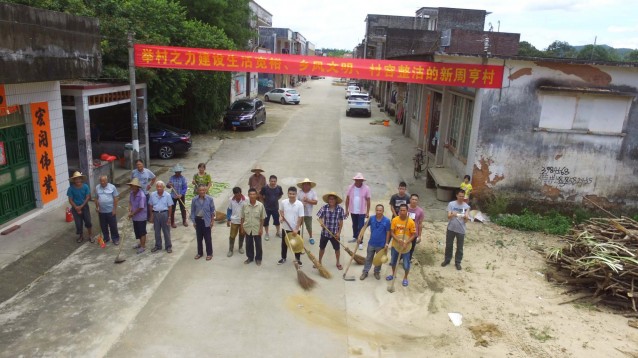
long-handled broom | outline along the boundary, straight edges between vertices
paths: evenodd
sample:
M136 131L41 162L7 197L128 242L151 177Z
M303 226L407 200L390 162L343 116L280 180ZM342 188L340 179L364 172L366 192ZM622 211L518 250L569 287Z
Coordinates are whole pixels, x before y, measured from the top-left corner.
M316 284L316 282L309 277L303 272L299 266L298 262L295 260L294 264L297 274L298 281L301 287L305 290L309 290L313 288ZM288 234L286 234L285 237L286 242L291 251L293 255L295 254L290 244Z
M309 250L305 248L305 244L304 246L304 251L313 264L315 268L319 271L319 274L323 277L328 279L332 277L330 273L326 268L322 266L316 258ZM303 236L303 232L304 224L303 221L301 226L302 234L302 238ZM284 217L284 222L285 220L287 224L287 222Z
M361 241L364 233L368 225L367 226L367 222L361 230L358 238L357 245L355 248L354 255L351 255L351 259L350 259L345 271L343 275L343 279L346 281L354 281L355 277L351 275L352 276L347 276L347 273L352 263L352 262L356 256L356 253L359 247L359 241Z
M125 235L121 235L121 239L119 243L118 253L114 261L115 264L119 264L125 262L126 260L127 259L121 258L120 259L120 254L124 245L124 239ZM129 219L130 221L130 218Z
M321 226L338 242L351 257L353 257L355 262L359 265L363 265L365 262L365 258L352 252L348 247L339 240L337 240L335 235L327 228L325 226L322 222L318 220Z

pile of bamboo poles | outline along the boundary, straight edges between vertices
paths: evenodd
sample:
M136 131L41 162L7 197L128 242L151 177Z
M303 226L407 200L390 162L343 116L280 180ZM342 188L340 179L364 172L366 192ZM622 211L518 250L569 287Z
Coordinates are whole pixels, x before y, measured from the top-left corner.
M573 228L570 234L562 238L567 244L563 247L550 250L547 254L547 261L557 268L556 275L552 274L547 275L548 280L553 279L558 282L573 285L577 288L591 292L591 296L595 302L601 302L621 308L637 310L636 299L638 295L638 222L627 217L610 219L604 218L593 218Z

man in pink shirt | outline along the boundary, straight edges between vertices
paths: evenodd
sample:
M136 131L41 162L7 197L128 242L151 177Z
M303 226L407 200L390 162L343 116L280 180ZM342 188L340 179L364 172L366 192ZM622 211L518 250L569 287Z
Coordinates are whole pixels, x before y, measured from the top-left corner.
M366 180L361 173L358 173L353 177L354 183L350 185L347 191L345 204L346 208L345 214L346 218L350 215L352 220L353 238L349 242L356 242L360 231L369 215L371 201L370 190L368 186L363 183Z

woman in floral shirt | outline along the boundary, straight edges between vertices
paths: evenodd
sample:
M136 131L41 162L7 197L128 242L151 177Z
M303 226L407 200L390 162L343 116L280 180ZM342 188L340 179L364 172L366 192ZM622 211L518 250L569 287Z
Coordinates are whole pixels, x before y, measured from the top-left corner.
M194 192L197 196L197 187L200 185L206 185L206 193L209 193L209 190L213 183L212 179L210 174L206 173L206 167L205 163L198 163L198 172L194 175L192 183L195 187Z

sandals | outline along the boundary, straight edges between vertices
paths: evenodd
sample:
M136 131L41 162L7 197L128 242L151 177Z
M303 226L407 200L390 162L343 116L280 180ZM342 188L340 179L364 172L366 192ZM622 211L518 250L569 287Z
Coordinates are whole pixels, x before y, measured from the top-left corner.
M409 283L407 279L404 279L402 282L403 287L407 287Z
M206 257L206 261L210 261L211 260L213 256L211 255L212 256L208 256Z
M81 235L76 239L76 243L80 243L84 241L84 239L82 235Z
M95 241L93 237L89 237L88 241L91 243L94 243Z
M195 256L194 259L196 260L200 259L203 255L199 255L199 254Z
M386 281L392 281L394 279L393 275L389 275L386 277Z
M315 241L312 237L310 240L309 238L309 243L312 245L316 244L315 243Z
M343 268L341 264L337 264L336 267L339 269L337 270L342 270Z

